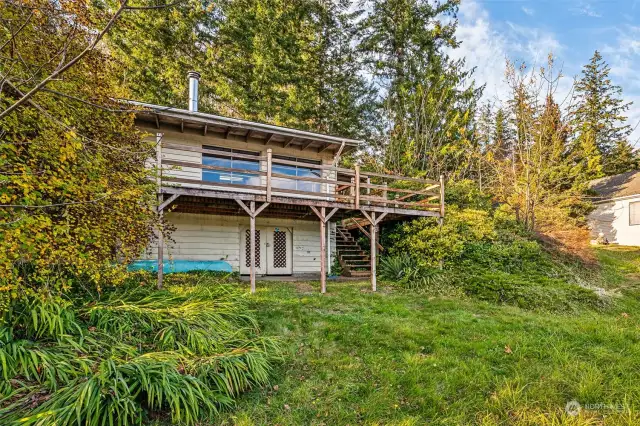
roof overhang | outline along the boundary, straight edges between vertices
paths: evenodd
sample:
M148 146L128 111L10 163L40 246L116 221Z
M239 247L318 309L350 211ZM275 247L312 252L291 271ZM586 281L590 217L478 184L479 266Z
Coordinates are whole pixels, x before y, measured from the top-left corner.
M139 109L136 113L136 121L138 125L160 129L169 127L184 132L197 132L203 135L217 136L226 139L238 139L246 141L260 142L266 145L273 145L296 150L314 152L328 152L334 155L340 152L343 154L356 149L362 145L362 141L283 127L217 115L133 101L125 101Z

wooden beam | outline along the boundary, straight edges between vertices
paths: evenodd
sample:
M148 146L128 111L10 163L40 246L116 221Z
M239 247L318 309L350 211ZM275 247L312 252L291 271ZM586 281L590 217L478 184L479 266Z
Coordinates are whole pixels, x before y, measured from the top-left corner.
M163 287L163 266L164 254L163 250L164 246L164 235L162 226L163 224L163 210L158 210L160 227L159 228L157 252L157 288L160 289ZM156 137L157 173L157 194L159 207L163 201L163 195L160 190L162 186L162 145L163 133L157 133Z
M270 203L263 203L258 209L254 211L254 217L258 216L265 208L269 206Z
M229 135L232 129L231 127L227 127L224 134L224 139L228 139L229 137Z
M301 151L304 151L305 150L311 145L315 142L315 140L311 140L305 144L301 147Z
M184 133L184 120L181 120L181 125L180 129L181 127L181 132Z
M206 123L204 126L203 132L203 136L206 136L207 134L208 129L208 125Z
M333 145L332 143L326 143L323 147L318 150L318 153L322 153L323 152Z
M266 197L264 194L245 192L254 188L238 185L237 188L224 190L217 188L208 189L192 188L173 186L163 186L160 191L164 194L180 193L182 195L188 195L208 198L231 199L266 202ZM350 203L317 199L293 197L284 195L272 194L272 203L286 204L290 205L323 207L332 208L336 207L346 210L354 210L354 205ZM386 212L390 214L423 217L440 217L440 212L431 210L415 210L404 208L373 206L367 206L368 211L374 211L380 213ZM202 182L202 184L209 184L215 187L215 184L208 182ZM190 183L194 182L189 180Z
M309 206L312 210L318 217L322 222L324 219L324 214L321 214L317 209L315 206L311 205L312 206Z
M267 152L267 165L266 188L266 198L267 202L271 202L272 179L272 149L268 147Z
M155 118L156 128L159 129L160 127L159 118L158 114L155 114L154 116Z
M164 247L164 235L162 225L159 228L157 252L157 288L162 290L163 286L163 275L164 269L163 271ZM162 216L162 212L160 212L161 218Z
M355 165L355 175L354 179L355 187L355 208L358 209L360 208L360 167L359 165Z
M371 215L365 211L366 210L361 209L361 212L369 222L371 224L372 224L376 225L382 221L384 217L388 214L388 212L384 212L379 216L376 218L375 211L370 211Z
M246 211L249 216L253 216L253 212L242 200L236 199L235 201ZM254 204L252 205L256 205L255 204L254 200L249 202Z
M255 293L256 289L255 278L255 238L256 234L255 223L255 216L250 214L250 289L251 293ZM250 205L250 211L253 212L255 211L255 202L251 200Z
M335 167L339 163L341 155L345 146L345 142L343 141L339 149L335 155L334 154L334 159L333 164Z
M164 211L165 208L169 205L176 199L181 195L179 194L172 194L169 198L161 203L158 207L157 211L160 212Z
M361 212L369 222L370 224L374 224L374 219L364 210L360 210Z
M337 208L333 208L331 212L327 215L325 217L325 222L328 222L333 215L340 209L336 207Z
M371 282L371 287L373 292L377 292L376 269L377 246L376 243L376 216L375 212L371 212L370 229L370 235L371 233L370 242L370 266L371 276L370 274Z
M265 146L270 144L272 141L275 135L276 134L272 133L270 134L269 134L266 140L265 145Z
M324 217L320 219L320 274L321 294L326 294L326 215L326 208L322 206L321 211L321 215Z
M420 191L416 193L411 193L394 199L389 201L401 201L411 197L415 195L433 195L428 192L438 187L441 185L432 185L421 191ZM394 188L391 188L391 191L394 192Z
M358 221L353 218L351 218L352 222L362 231L364 235L371 239L371 236L369 232L364 229L364 227L362 227ZM377 243L376 243L378 248L382 251L384 251L384 247L381 244Z
M252 130L248 130L244 137L246 143L247 141L248 143L249 138L251 137L253 132Z
M293 137L289 137L287 141L286 139L284 146L282 147L285 148L289 147L294 140L295 138Z

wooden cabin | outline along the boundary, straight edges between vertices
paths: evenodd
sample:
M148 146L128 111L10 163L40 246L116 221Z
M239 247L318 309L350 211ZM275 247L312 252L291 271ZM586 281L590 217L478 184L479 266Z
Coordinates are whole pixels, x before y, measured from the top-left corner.
M255 292L255 277L269 275L320 276L322 293L326 290L326 276L336 258L346 275L371 277L372 289L376 288L375 274L376 254L380 246L377 242L377 225L383 220L420 216L444 217L443 182L360 171L358 166L347 168L338 166L340 157L360 147L361 141L198 112L197 106L198 74L193 72L189 74L190 97L188 110L134 102L140 109L135 121L141 129L155 136L157 151L156 165L160 167L161 175L158 179L158 209L175 228L170 241L159 240L159 244L150 251L150 257L156 260L160 284L167 265L176 261L218 261L226 268L250 276L251 288ZM370 239L371 253L366 253L350 234L349 227L361 229Z

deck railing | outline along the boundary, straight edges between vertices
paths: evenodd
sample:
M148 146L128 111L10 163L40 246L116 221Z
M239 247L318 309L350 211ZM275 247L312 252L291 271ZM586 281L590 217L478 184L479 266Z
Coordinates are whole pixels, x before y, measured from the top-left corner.
M330 201L351 206L355 209L370 206L416 210L434 210L444 217L444 182L441 176L440 181L362 171L357 164L353 169L319 164L300 163L293 161L273 158L271 149L267 149L267 156L258 156L235 153L228 155L241 159L259 161L260 170L246 170L204 164L167 158L163 155L158 155L162 172L162 185L173 184L185 186L234 192L254 193L266 196L267 202L271 202L272 197L289 197ZM175 176L173 172L182 168L189 168L228 173L237 173L259 177L260 184L256 185L216 182ZM295 176L273 172L273 165L298 166L319 171L321 177ZM283 179L292 182L307 182L320 184L321 192L307 191L277 187L277 183ZM219 151L198 147L173 144L162 144L160 149L221 155Z

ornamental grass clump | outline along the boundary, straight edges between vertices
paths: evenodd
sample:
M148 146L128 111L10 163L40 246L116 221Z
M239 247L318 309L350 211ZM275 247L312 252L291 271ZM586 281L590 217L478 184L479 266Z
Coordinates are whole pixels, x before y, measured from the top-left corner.
M242 292L236 287L211 279L202 279L195 285L168 286L166 290L158 291L149 286L131 285L110 290L93 302L86 299L62 302L44 297L17 303L5 315L5 324L0 329L0 424L43 425L120 425L139 424L151 417L163 417L175 423L189 425L214 416L219 410L229 406L241 392L267 384L272 364L279 352L276 342L262 336Z

